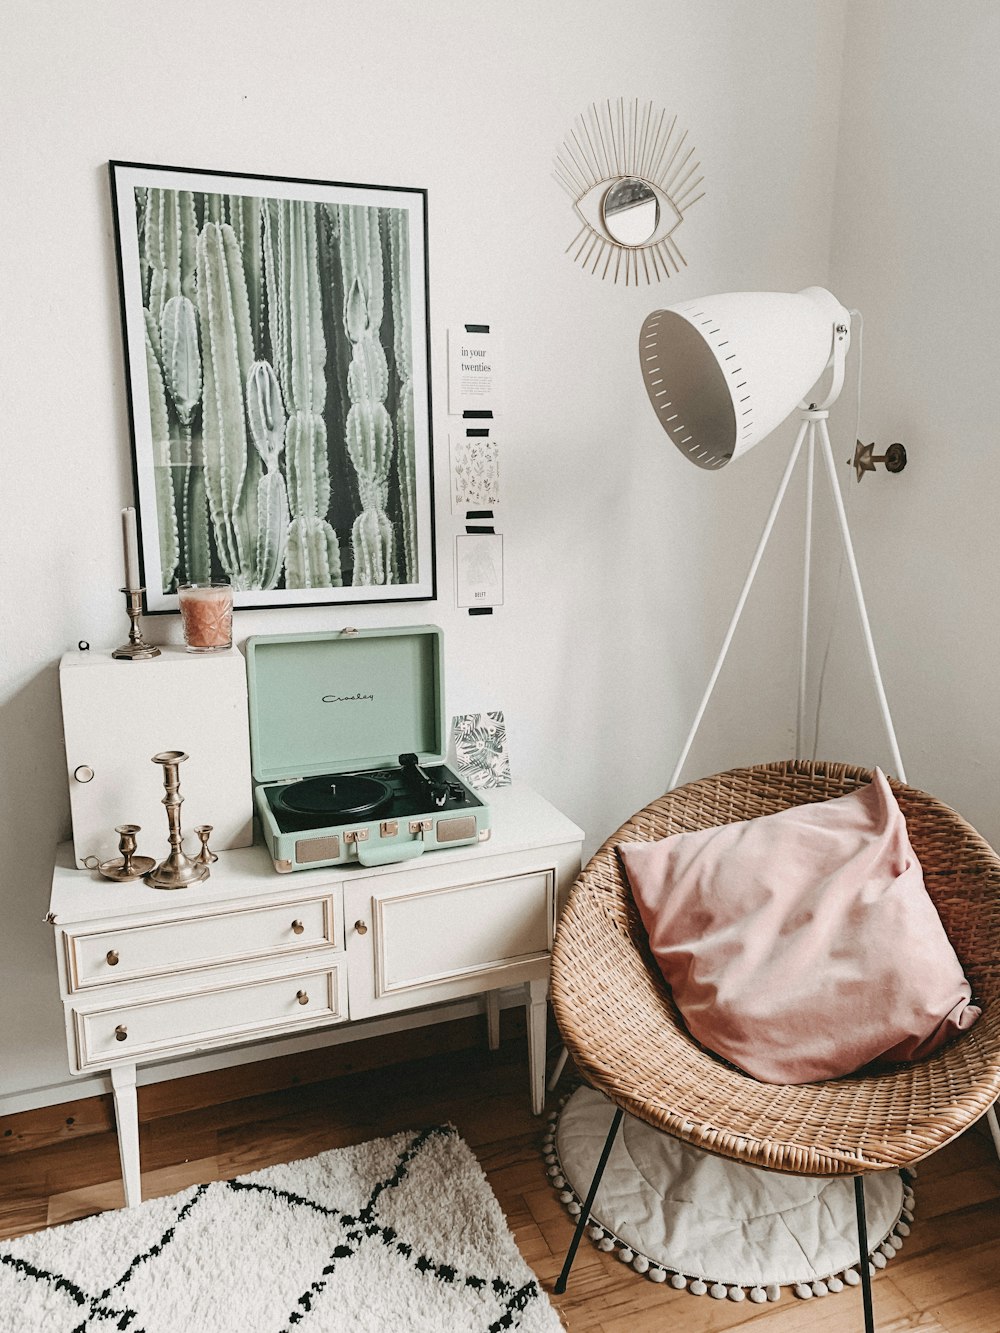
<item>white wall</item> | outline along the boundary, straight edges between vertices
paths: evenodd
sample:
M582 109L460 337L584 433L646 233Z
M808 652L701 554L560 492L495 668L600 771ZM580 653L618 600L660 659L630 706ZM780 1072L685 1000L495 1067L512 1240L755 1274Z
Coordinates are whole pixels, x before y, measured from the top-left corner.
M101 5L8 0L0 93L5 145L0 196L2 248L3 599L0 608L0 751L3 765L0 1093L64 1082L66 1061L46 908L52 846L70 833L55 662L82 637L105 646L122 641L118 510L131 499L128 434L106 160L113 159L427 187L441 597L436 605L240 614L238 635L433 620L446 629L450 710L506 709L514 769L586 828L590 848L663 788L739 586L785 449L762 450L716 477L692 469L663 439L645 400L635 351L640 321L655 304L734 287L790 289L827 279L844 8L827 0L638 0L623 9L590 0L502 3L300 0L278 7L259 0L102 0ZM554 155L570 125L595 97L647 97L677 113L702 157L708 191L677 234L689 269L657 290L616 288L585 273L562 253L575 231L569 200L551 176ZM448 324L485 319L505 331L504 512L507 605L492 618L470 619L451 605L453 520L447 506L444 352ZM796 604L775 573L798 556L796 524L783 531L690 773L788 754ZM179 639L174 617L147 622L150 638ZM969 487L967 471L948 484Z
M1000 47L1000 10L993 0L965 0L943 7L928 0L853 0L848 15L831 282L840 299L865 314L865 382L861 436L866 441L904 441L910 460L903 474L847 482L859 558L908 780L953 805L994 844L1000 846L1000 808L997 774L1000 763L1000 545L996 503L1000 492L1000 442L994 405L1000 344L1000 91L995 56ZM845 754L885 753L864 670L855 618L846 602L829 674L834 682L823 735L844 739Z

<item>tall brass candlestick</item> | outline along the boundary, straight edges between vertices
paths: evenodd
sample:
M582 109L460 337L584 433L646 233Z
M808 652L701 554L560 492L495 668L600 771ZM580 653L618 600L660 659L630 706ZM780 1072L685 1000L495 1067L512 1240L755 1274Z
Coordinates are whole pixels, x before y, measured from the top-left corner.
M112 652L112 657L121 660L147 660L160 655L160 648L147 644L143 638L140 620L143 588L139 586L121 588L126 597L126 607L130 622L129 641Z
M153 887L168 889L182 888L201 881L209 876L209 866L198 863L184 853L180 819L180 807L184 801L179 792L179 764L190 757L185 753L178 751L166 751L153 756L151 761L163 766L165 794L162 802L166 808L169 828L170 853L164 860L145 876L146 883Z

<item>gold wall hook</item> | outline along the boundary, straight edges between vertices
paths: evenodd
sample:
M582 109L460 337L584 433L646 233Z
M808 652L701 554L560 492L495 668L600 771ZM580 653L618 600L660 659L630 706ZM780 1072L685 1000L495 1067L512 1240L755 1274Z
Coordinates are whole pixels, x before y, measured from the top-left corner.
M899 442L892 443L883 455L874 455L875 443L864 445L857 439L853 461L848 460L849 465L853 466L859 483L866 472L875 472L877 464L884 463L887 472L894 474L901 472L906 467L907 459L905 447Z

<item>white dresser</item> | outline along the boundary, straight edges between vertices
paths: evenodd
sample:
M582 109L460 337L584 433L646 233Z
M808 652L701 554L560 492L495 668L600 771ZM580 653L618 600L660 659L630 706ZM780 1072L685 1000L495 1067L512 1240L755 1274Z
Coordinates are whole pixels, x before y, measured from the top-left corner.
M139 882L121 885L75 867L71 845L59 848L50 904L72 1073L110 1072L127 1204L140 1201L136 1067L224 1047L431 1006L471 995L486 994L491 1045L498 1041L498 990L523 985L528 1019L529 1073L533 1111L543 1108L547 979L557 906L580 869L582 832L536 793L521 785L491 791L493 834L485 843L429 852L415 861L380 867L336 866L279 876L261 845L223 851L206 882L176 892L152 889ZM139 851L157 856L166 852L166 822L158 837L144 829Z

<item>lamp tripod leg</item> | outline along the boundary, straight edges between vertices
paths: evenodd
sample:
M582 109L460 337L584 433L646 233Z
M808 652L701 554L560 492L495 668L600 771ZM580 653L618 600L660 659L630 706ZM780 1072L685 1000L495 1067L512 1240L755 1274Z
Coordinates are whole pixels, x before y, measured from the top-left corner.
M782 502L793 470L811 423L809 419L803 419L780 482L719 654L691 728L677 761L667 789L673 789L677 784L721 671Z
M845 509L836 474L829 434L825 419L821 419L818 424L825 462L854 591L864 637L867 655L882 719L886 730L896 774L900 781L906 782L906 777L879 667Z
M998 1119L996 1103L987 1110L986 1115L987 1122L998 1157L1000 1159L1000 1122Z
M797 709L795 757L801 760L805 744L805 708L807 695L809 620L811 577L812 533L815 463L815 427L813 422L809 422L806 449L806 499L804 545L799 679Z
M564 1045L558 1057L555 1065L547 1083L547 1088L549 1092L554 1091L562 1075L568 1059L568 1048Z

